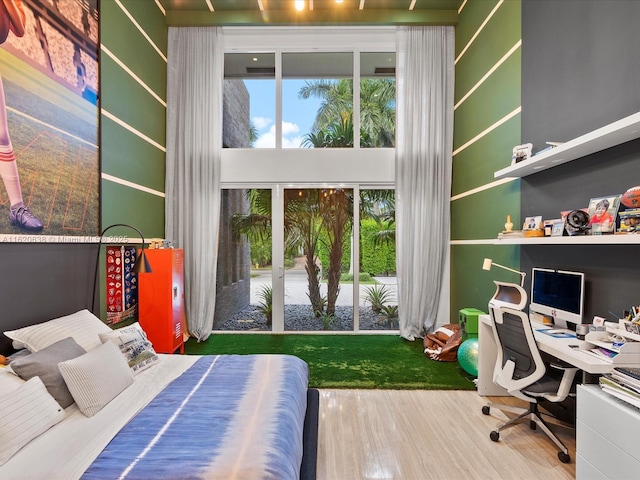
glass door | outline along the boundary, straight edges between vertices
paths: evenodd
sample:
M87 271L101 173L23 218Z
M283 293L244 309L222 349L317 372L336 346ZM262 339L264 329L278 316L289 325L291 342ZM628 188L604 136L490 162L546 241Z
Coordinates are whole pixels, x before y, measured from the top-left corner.
M223 189L222 201L214 330L236 331L243 330L283 332L397 330L397 307L395 273L394 189L374 189L354 187L286 187L275 185L271 187Z
M284 331L340 330L354 330L353 279L348 276L351 265L354 193L353 188L288 188L284 190Z

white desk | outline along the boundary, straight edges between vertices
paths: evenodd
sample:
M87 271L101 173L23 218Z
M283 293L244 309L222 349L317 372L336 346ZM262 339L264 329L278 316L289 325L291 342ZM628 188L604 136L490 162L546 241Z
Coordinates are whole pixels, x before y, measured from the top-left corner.
M544 352L572 365L589 374L599 375L610 372L614 368L612 364L576 348L572 348L568 345L580 345L586 343L576 338L556 338L536 330L549 326L532 322L535 337L540 351ZM503 388L493 383L493 372L497 355L497 346L493 336L489 314L479 316L478 334L479 350L478 357L478 374L477 391L480 396L500 396L509 395Z

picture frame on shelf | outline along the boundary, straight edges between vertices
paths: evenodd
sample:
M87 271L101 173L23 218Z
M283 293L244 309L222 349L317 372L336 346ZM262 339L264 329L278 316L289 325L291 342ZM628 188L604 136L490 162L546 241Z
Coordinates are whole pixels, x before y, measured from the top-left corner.
M526 217L524 222L523 225L523 230L537 230L542 229L542 216L529 216L531 217Z
M531 158L533 145L532 143L525 143L527 144L518 145L513 148L511 165L514 165L520 162Z
M558 221L554 223L553 223L552 227L551 234L552 237L563 236L564 232L564 222L562 221Z
M618 214L620 218L620 227L618 231L620 233L636 233L640 232L640 208L636 209L629 209L619 212Z
M621 195L608 195L610 196L596 197L591 199L588 206L589 224L592 234L609 234L615 231L617 213L620 203Z

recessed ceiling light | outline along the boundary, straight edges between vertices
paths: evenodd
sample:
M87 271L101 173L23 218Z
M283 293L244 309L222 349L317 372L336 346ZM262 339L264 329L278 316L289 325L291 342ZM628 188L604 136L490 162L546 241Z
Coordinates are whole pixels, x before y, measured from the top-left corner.
M256 61L257 63L258 59L257 57L253 57L252 59L255 63Z
M294 5L295 9L298 11L302 11L304 8L305 3L304 0L295 0Z

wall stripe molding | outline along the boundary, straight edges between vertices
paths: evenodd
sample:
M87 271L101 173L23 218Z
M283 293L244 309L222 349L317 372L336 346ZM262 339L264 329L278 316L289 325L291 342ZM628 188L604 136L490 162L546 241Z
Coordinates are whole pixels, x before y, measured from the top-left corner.
M101 114L110 119L121 126L160 150L166 154L166 148L153 140L136 129L117 117L106 110L101 108Z
M166 102L158 95L147 85L130 69L119 59L103 44L101 44L101 50L105 53L117 64L132 78L154 97L161 105L166 108Z
M102 172L101 177L104 180L119 184L125 186L154 195L164 198L165 197L165 193L131 182Z
M157 52L165 62L167 62L167 58L164 54L152 40L143 29L137 22L133 16L129 13L119 0L115 0L115 2L125 14L141 33L144 37L149 43Z
M510 119L517 115L521 113L521 105L501 119L496 122L464 144L454 151L452 155L454 156L456 155L477 141L506 122Z
M495 244L497 240L497 239L493 238L495 239L486 239L464 240L452 240L448 243L451 245L480 245Z
M164 16L166 17L166 11L162 5L159 1L160 0L154 0L155 2L155 3L163 15Z
M454 111L489 78L510 56L520 48L522 44L522 40L519 40L497 63L492 66L486 74L464 95L454 106Z
M482 23L478 29L474 34L469 41L461 51L457 58L454 61L454 66L458 62L468 49L473 43L476 38L488 23L491 18L502 4L504 3L504 0L499 0L495 7L492 10Z
M451 197L451 201L455 201L480 192L508 183L517 179L517 177L505 177L505 178L495 181L473 189L461 193Z
M467 3L467 0L463 0L463 1L458 10L458 14L460 14L464 8Z

